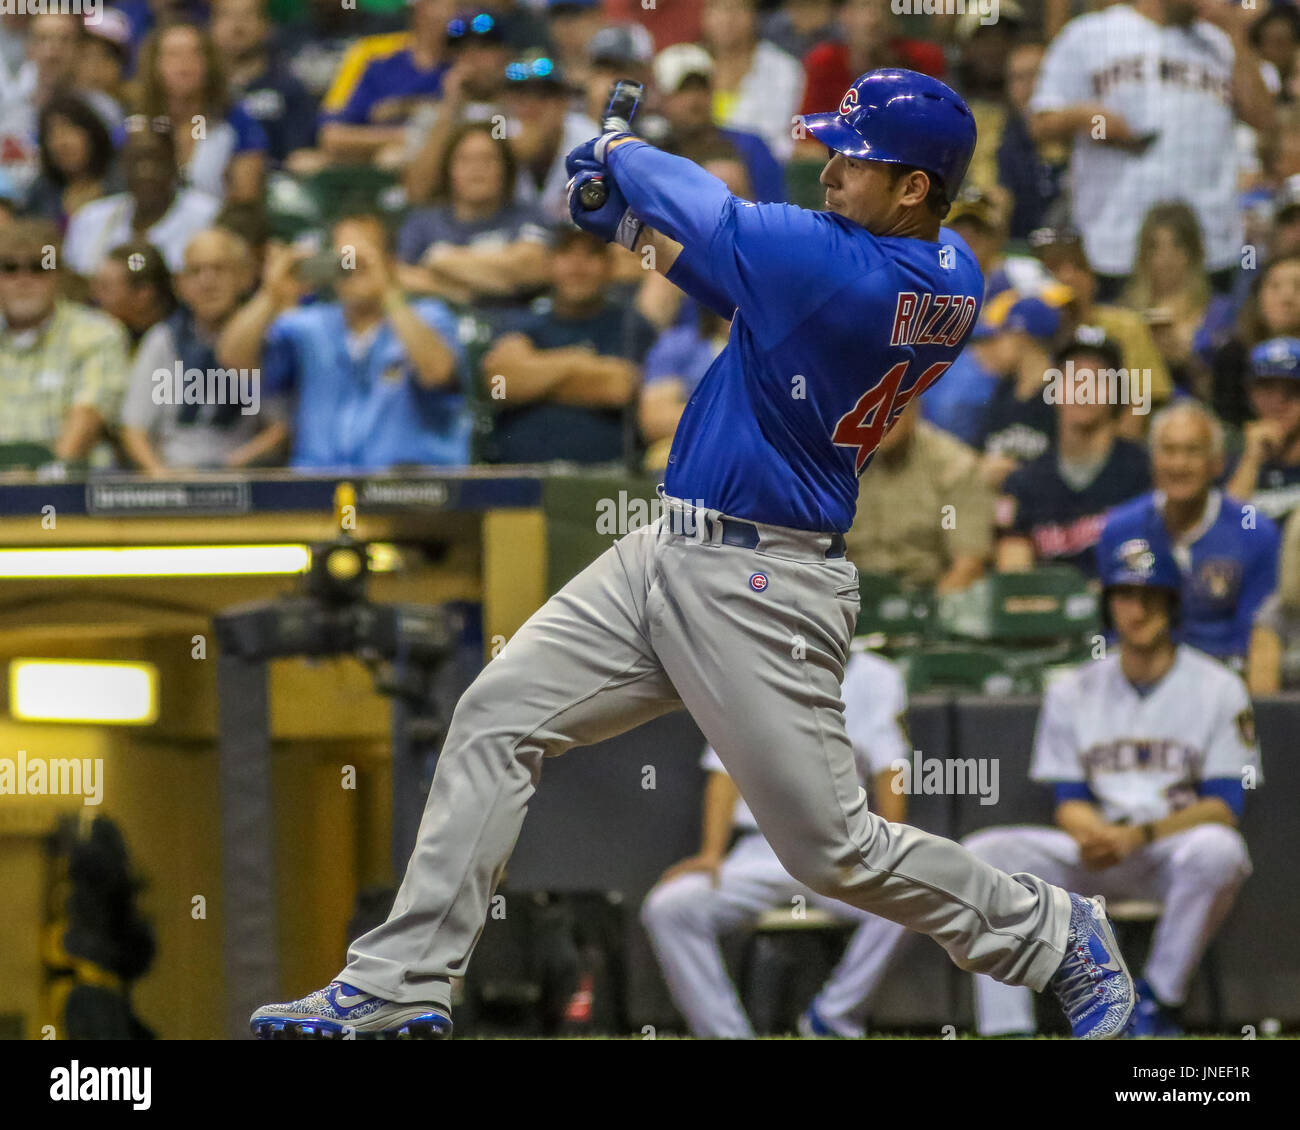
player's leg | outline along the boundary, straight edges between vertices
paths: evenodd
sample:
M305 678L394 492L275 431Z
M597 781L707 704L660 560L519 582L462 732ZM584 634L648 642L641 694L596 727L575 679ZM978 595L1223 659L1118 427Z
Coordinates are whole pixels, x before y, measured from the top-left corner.
M839 690L857 608L855 569L845 561L811 560L791 539L775 539L784 556L719 543L668 545L659 553L660 581L650 605L652 642L668 676L726 766L786 869L808 886L935 938L959 967L1041 990L1053 981L1079 1035L1108 1039L1128 1020L1132 986L1100 907L1030 875L1010 876L984 863L951 841L902 825L892 825L869 813L844 725ZM1114 982L1099 996L1084 983L1099 978Z
M826 982L810 1004L801 1027L804 1034L860 1038L865 1032L870 1001L896 955L913 935L910 931L894 922L851 906L838 900L825 900L818 895L818 902L828 902L826 909L858 923L843 954Z
M612 736L680 705L647 642L643 626L656 532L652 526L625 537L540 608L485 668L458 702L441 752L415 846L389 919L354 942L338 981L361 992L334 994L330 1024L387 1031L388 1010L371 1005L373 1000L450 1010L450 976L462 975L485 921L489 900L516 841L545 757ZM300 1010L272 1005L255 1013L255 1028L306 1011L312 1017L324 1006L315 993Z
M753 1038L754 1032L724 962L718 938L746 924L771 907L783 903L799 886L789 877L761 835L756 832L741 838L722 863L715 884L710 876L700 873L683 875L656 886L645 898L640 914L676 1006L686 1020L693 1035L702 1038Z
M1030 876L1014 879L979 861L955 843L907 826L889 824L869 812L843 721L840 686L856 609L856 571L846 560L814 562L771 556L727 545L682 544L661 552L661 582L651 609L652 641L666 672L741 791L777 855L792 875L813 889L935 937L961 967L1042 989L1062 959L1070 911L1068 895ZM761 568L767 582L756 592L749 579Z
M1221 927L1252 867L1245 841L1236 829L1220 824L1202 824L1158 840L1136 853L1150 857L1153 865L1149 888L1132 892L1135 896L1159 898L1165 907L1156 928L1143 976L1156 1002L1174 1011L1184 1004L1191 981L1209 943Z
M1067 833L1055 828L1028 826L1008 826L982 830L964 838L962 844L974 855L997 869L1009 873L1027 872L1055 885L1070 889L1090 885L1079 862L1078 844ZM1030 1033L1036 1030L1033 996L1028 988L999 982L990 977L976 976L973 980L977 1032L984 1037Z

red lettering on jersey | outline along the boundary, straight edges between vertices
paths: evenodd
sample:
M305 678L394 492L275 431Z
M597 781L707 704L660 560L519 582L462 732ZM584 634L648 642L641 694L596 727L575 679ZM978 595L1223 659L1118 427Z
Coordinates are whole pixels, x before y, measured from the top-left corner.
M900 392L899 387L910 363L905 361L894 366L873 387L863 394L851 410L838 420L831 438L834 445L856 447L855 470L859 475L889 429L913 398L926 390L950 367L951 362L940 362L931 366L907 389Z
M860 474L884 435L898 387L910 363L904 360L891 368L875 385L862 395L854 406L838 420L831 438L836 446L856 447L855 471Z
M977 301L972 297L967 297L962 305L961 315L944 344L951 346L955 346L960 343L974 319L977 307Z
M916 344L931 344L942 340L934 331L939 322L956 296L946 295L937 295L934 299L934 310L931 317L925 326Z
M928 313L933 296L929 293L925 293L922 297L921 302L916 314L913 325L914 332L911 338L905 344L915 345L920 336L920 332Z
M899 292L897 301L895 317L891 334L890 345L894 346L907 344L911 329L911 322L916 310L918 296L913 292Z
M965 306L965 301L962 296L954 295L951 300L948 316L944 324L935 330L934 343L945 345L950 344L949 339L953 328L961 319Z

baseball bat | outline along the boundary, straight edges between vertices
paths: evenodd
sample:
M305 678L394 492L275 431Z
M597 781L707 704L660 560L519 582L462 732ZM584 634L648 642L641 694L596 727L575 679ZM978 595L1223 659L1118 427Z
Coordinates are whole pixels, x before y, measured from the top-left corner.
M641 84L629 79L620 79L611 88L610 97L602 121L602 132L630 132L632 121L644 92ZM579 192L579 201L584 210L595 211L604 206L608 197L608 189L602 177L596 176L584 183Z

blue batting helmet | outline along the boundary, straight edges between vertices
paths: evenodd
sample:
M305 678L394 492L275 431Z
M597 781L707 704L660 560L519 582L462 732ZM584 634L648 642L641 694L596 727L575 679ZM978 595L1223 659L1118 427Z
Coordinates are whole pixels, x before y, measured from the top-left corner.
M1170 593L1170 622L1176 626L1179 618L1179 600L1182 584L1182 575L1177 563L1167 549L1145 537L1130 537L1109 549L1100 563L1101 580L1103 589L1103 622L1109 628L1111 624L1109 605L1109 593L1116 586L1138 586L1164 589Z
M831 149L851 158L914 166L938 177L949 200L954 199L969 165L976 142L976 126L972 112L960 95L936 78L901 68L884 68L862 74L847 90L837 112L804 115L804 125L811 134Z

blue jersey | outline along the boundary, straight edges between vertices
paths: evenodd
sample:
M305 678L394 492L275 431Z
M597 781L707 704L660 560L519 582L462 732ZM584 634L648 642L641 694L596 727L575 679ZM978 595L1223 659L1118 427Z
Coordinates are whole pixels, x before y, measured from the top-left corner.
M1241 504L1213 491L1208 501L1206 514L1199 529L1191 532L1190 540L1177 547L1171 545L1155 492L1145 494L1113 510L1107 519L1098 548L1099 560L1110 560L1112 551L1131 538L1146 538L1157 552L1169 554L1178 562L1182 575L1179 640L1222 659L1245 656L1256 612L1276 586L1279 534L1276 525L1262 513L1247 514Z
M609 166L630 207L643 222L684 245L667 278L733 322L728 343L689 400L676 432L664 482L668 493L753 521L824 533L848 531L855 513L859 482L886 430L911 399L938 380L955 359L976 321L984 283L974 256L958 235L943 228L938 242L875 235L838 215L776 204L753 204L734 197L719 180L690 162L632 140L610 151Z

